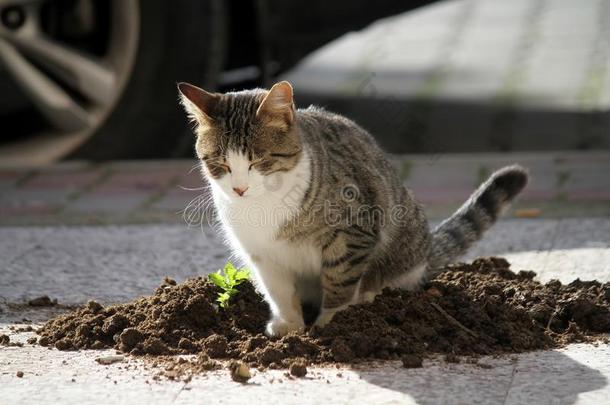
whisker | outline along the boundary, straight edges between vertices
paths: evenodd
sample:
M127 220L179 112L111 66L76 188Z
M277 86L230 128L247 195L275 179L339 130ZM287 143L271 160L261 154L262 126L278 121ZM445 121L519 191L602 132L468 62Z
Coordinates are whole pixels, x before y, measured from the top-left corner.
M180 185L178 185L179 188L186 191L196 191L203 190L211 188L211 186L207 179L203 177L202 181L202 185L201 187L191 188ZM192 171L194 168L190 170Z
M205 194L200 194L191 200L187 205L182 211L182 215L183 219L188 226L192 226L199 222L199 224L202 220L202 215L205 210L201 210L208 204L208 196Z
M203 162L199 161L188 171L188 174L191 174L193 171L194 170L202 167L202 163Z
M196 191L205 190L209 188L209 186L204 186L197 188L191 188L178 185L179 188L186 191Z

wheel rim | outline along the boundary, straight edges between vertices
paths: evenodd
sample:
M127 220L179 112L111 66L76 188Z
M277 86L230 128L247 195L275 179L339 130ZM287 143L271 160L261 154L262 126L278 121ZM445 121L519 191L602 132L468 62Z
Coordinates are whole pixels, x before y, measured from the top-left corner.
M131 74L138 46L139 26L139 9L137 0L0 0L0 62L5 72L23 93L31 105L43 119L44 127L12 142L0 143L0 165L34 165L52 162L70 153L95 133L115 107ZM71 18L67 29L61 25Z

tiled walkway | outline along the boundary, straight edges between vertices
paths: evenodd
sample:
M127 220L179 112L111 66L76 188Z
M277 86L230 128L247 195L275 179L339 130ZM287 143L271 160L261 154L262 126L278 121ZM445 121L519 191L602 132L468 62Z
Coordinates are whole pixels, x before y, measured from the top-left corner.
M201 192L202 181L191 161L109 163L101 165L69 163L41 171L0 170L0 333L9 333L12 340L25 342L32 332L12 332L9 326L22 326L22 318L43 322L50 314L40 310L15 310L8 306L46 293L66 304L80 304L93 297L102 302L125 301L152 291L166 274L179 281L215 270L230 257L220 238L203 217L191 216L190 226L185 225L180 211ZM94 361L101 351L60 352L26 344L22 347L0 347L0 403L18 404L59 403L71 404L106 403L188 404L193 403L313 403L496 404L610 404L610 346L572 345L564 349L498 358L482 358L483 367L470 364L449 364L440 359L427 360L422 369L408 370L393 361L354 369L314 368L305 379L289 380L280 372L257 373L249 385L238 385L222 371L195 378L190 382L155 381L139 360L128 359L129 369L122 363L103 367ZM397 167L436 221L464 200L475 185L496 167L516 161L530 168L533 179L518 208L511 210L469 254L467 259L482 255L507 256L515 269L534 269L543 282L555 277L566 283L576 278L610 281L610 159L608 153L556 153L541 155L444 155L396 158ZM518 209L527 209L530 214L522 215ZM532 210L541 210L530 219Z
M117 162L108 164L66 163L44 169L0 169L0 224L92 224L158 222L183 222L183 210L192 202L187 213L192 214L202 194L206 194L204 182L194 159L178 161ZM542 216L575 215L586 211L588 215L610 214L610 152L558 152L554 153L476 154L397 155L393 159L406 184L413 190L417 199L426 206L432 218L441 218L447 215L469 196L476 186L494 170L504 165L519 163L529 169L532 179L522 198L519 208L539 208Z
M312 103L353 118L374 134L388 150L406 152L513 150L531 150L601 148L610 148L610 134L607 129L610 121L610 0L445 0L411 11L380 20L357 32L350 32L317 50L284 75L294 86L296 99L304 106Z

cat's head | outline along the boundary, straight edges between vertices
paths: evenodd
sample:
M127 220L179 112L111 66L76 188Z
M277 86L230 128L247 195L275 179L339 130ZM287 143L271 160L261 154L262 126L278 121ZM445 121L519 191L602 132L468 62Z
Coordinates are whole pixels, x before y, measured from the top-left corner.
M178 85L182 105L195 125L196 141L196 152L210 182L218 185L228 198L235 199L260 196L268 192L269 176L279 176L295 167L301 157L302 147L295 123L295 112L292 87L287 81L276 83L270 90L257 89L223 94L211 93L187 83L182 83Z

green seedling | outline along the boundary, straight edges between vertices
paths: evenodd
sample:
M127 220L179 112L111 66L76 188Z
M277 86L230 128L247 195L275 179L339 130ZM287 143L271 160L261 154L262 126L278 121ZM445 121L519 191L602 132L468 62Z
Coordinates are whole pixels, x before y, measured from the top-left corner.
M228 262L221 271L220 269L215 273L208 274L208 277L213 283L221 289L216 300L221 308L227 308L230 298L234 296L239 291L235 288L243 282L250 278L250 271L244 268L236 269L232 263Z

